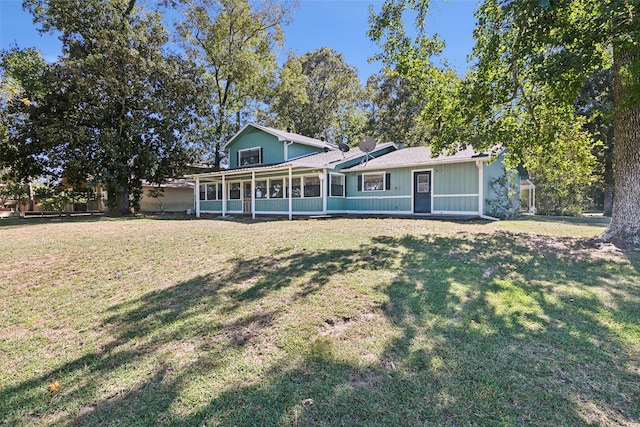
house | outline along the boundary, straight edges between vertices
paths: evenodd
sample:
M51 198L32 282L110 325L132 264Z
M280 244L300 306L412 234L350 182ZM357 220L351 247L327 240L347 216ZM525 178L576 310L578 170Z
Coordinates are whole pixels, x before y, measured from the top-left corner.
M195 214L227 214L265 215L308 216L338 214L382 215L446 215L483 216L490 211L491 201L499 196L491 184L494 179L505 174L502 153L476 153L470 147L451 155L432 157L429 147L404 148L392 143L379 144L367 153L355 147L345 152L333 144L294 133L254 124L247 124L222 147L229 160L229 168L221 171L196 174L187 177L195 181ZM516 174L512 185L519 186L520 177Z
M194 203L194 189L195 187L193 182L185 179L167 179L160 186L143 181L142 186L143 195L140 201L140 212L146 213L149 212L185 212L193 209ZM162 188L161 196L153 197L153 191L156 188Z

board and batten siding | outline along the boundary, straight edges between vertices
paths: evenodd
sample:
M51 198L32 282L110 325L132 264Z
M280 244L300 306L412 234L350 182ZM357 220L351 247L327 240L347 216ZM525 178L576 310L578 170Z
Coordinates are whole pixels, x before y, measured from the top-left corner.
M287 146L287 150L288 160L293 159L299 158L305 156L318 153L323 151L323 149L309 146L297 143L292 144Z
M274 164L284 162L284 152L283 143L274 136L256 129L248 128L240 135L226 148L229 156L229 164L231 169L238 168L238 152L242 150L260 147L262 148L262 164Z
M408 168L398 168L394 169L347 173L347 199L344 204L344 211L358 211L375 213L378 212L401 212L406 213L412 211L412 198L411 194L412 182L411 170ZM359 176L366 174L374 174L377 173L383 173L388 174L389 180L389 190L367 191L358 190L358 186Z
M478 212L478 169L475 162L462 163L437 165L430 165L423 167L416 167L398 168L352 173L347 174L347 199L344 209L348 211L392 212L397 211L412 212L413 190L412 182L414 171L430 170L433 172L432 179L432 195L433 199L432 212ZM389 190L379 191L358 191L358 176L364 173L375 173L378 172L388 173L390 178ZM329 210L333 209L330 203Z
M478 212L478 193L479 189L478 180L478 168L475 162L460 163L437 165L433 167L433 196L432 212L436 213L441 212Z

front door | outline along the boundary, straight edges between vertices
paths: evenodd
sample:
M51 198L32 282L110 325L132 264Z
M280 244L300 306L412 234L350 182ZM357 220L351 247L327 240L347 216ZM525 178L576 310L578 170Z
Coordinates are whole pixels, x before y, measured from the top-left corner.
M414 213L431 213L431 171L425 171L423 172L414 172Z
M251 214L252 210L251 209L251 204L252 194L251 189L252 185L251 181L245 181L243 184L243 214Z

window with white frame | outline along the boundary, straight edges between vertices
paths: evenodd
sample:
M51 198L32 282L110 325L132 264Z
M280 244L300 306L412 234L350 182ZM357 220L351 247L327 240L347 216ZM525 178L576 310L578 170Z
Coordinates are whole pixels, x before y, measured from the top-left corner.
M222 200L222 189L221 191L222 184L217 184L201 184L199 187L199 199L203 201Z
M283 198L284 191L283 190L283 179L271 179L269 182L269 197L272 198Z
M299 177L294 177L291 181L291 197L294 198L298 198L302 196L301 187L301 178ZM288 179L286 180L285 193L285 197L289 198L289 190Z
M216 185L214 184L207 184L207 188L206 195L207 200L216 200L217 191L216 190Z
M321 191L320 178L317 176L304 176L304 197L320 197Z
M267 181L265 180L259 180L255 181L255 198L258 199L268 198L267 187Z
M262 164L262 151L260 147L242 150L238 150L238 166L243 167L241 166L246 166L258 164Z
M380 191L385 189L385 173L369 173L367 174L363 174L362 177L363 186L362 187L363 191Z
M229 199L232 200L238 200L242 197L240 197L241 189L241 183L239 182L231 182L229 185Z
M345 187L345 179L344 175L334 174L330 174L330 195L336 197L344 197L345 193L344 191Z

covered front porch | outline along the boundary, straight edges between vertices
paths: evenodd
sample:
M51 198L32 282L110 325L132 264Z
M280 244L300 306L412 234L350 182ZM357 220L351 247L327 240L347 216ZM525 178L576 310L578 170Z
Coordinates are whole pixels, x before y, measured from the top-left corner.
M216 172L209 174L195 175L195 217L200 217L201 213L219 214L223 217L232 214L250 215L253 219L258 215L282 215L292 219L294 215L321 215L327 213L327 169L300 167L288 165L258 167Z

